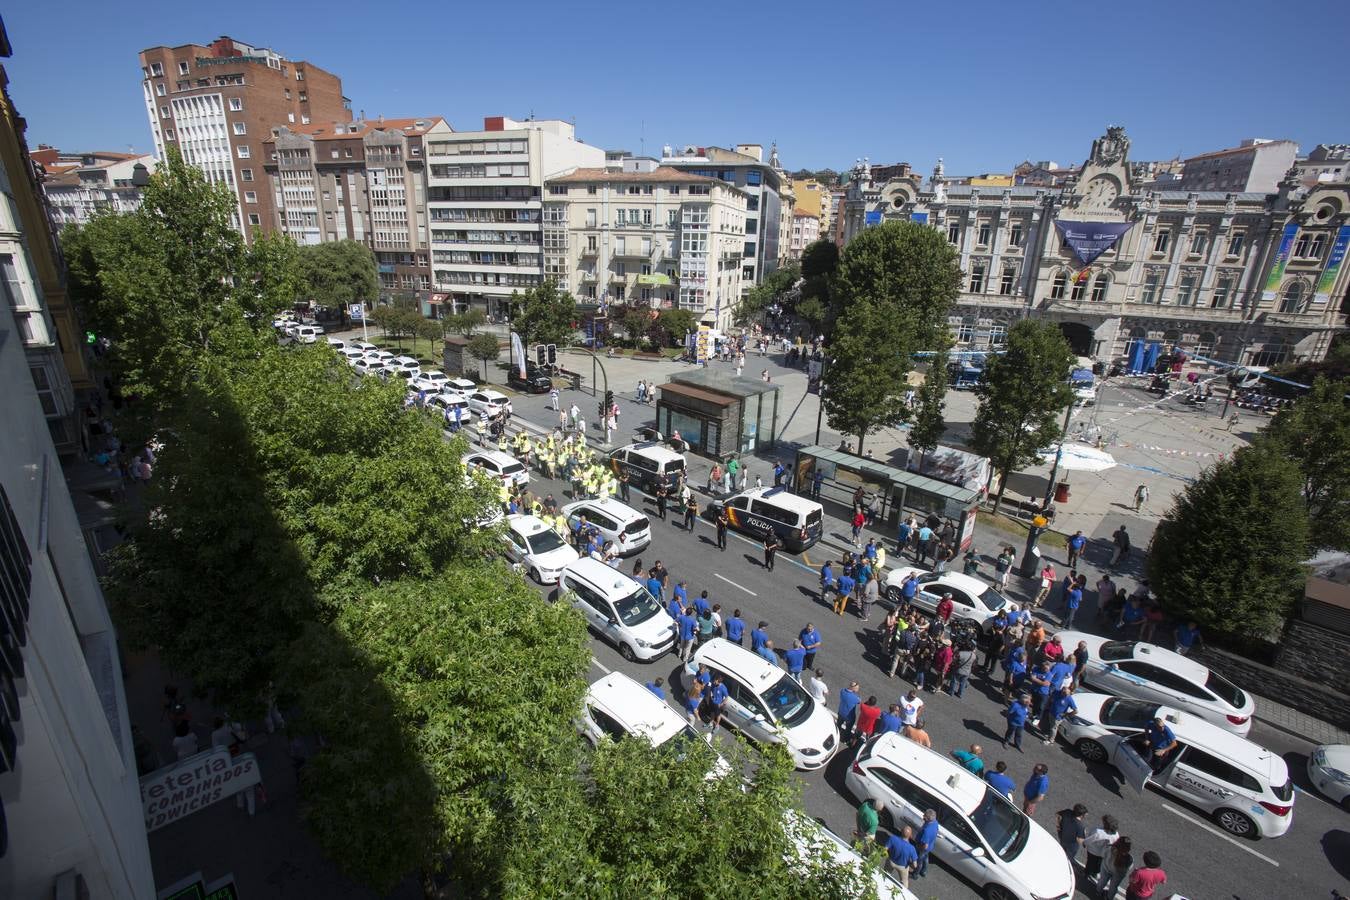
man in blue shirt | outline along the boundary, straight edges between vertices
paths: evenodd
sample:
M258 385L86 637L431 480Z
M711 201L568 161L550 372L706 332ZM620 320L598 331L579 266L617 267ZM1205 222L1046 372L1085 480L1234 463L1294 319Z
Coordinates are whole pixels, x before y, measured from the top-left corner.
M889 732L900 733L903 725L903 717L899 704L891 704L887 712L883 713L875 729L875 734L883 734Z
M692 615L690 610L685 608L677 619L680 643L679 658L688 662L692 655L695 638L698 632L698 626L697 619Z
M658 677L653 681L649 681L644 686L655 695L663 700L665 699L665 695L663 687L664 681L662 677Z
M751 631L750 637L752 651L757 651L761 649L768 640L766 628L768 623L764 621L760 621L757 628Z
M875 539L870 539L864 549L863 554L864 558L870 561L875 561L877 557L877 545Z
M1061 660L1053 665L1050 670L1050 680L1052 693L1056 693L1067 683L1069 683L1074 673L1074 665L1072 661Z
M929 856L935 844L940 831L936 811L932 809L927 809L924 814L924 821L916 837L916 848L918 857L914 874L917 878L926 876L928 866Z
M997 791L1011 800L1016 786L1014 780L1006 774L1007 766L1004 761L998 761L992 770L986 768L985 777L986 782Z
M901 593L903 601L907 604L912 603L916 596L919 584L916 574L912 573L903 581L901 588Z
M856 587L856 580L846 573L840 575L837 581L836 596L834 603L834 611L841 616L847 607L848 602Z
M852 732L855 719L855 713L861 701L858 682L853 680L847 687L840 691L838 702L837 724L845 741Z
M684 608L677 598L672 598L666 605L667 611L673 619L677 621Z
M931 549L930 545L933 537L933 530L926 524L919 529L918 535L917 554L917 561L920 566L924 565L925 559L929 554Z
M814 661L821 644L821 637L813 623L809 623L798 635L806 654L804 661L804 667L808 669L814 668Z
M743 645L743 637L745 625L741 617L741 610L736 609L731 617L726 620L725 625L726 638L739 646Z
M700 616L710 615L712 607L708 597L708 593L705 589L694 602L694 606L697 614Z
M1073 585L1065 594L1065 612L1063 622L1063 629L1073 629L1074 619L1081 604L1083 592L1079 582L1075 581Z
M1174 649L1177 654L1185 655L1197 644L1203 647L1204 643L1196 622L1191 621L1183 625L1179 625L1174 632Z
M645 580L645 586L651 595L659 600L663 600L663 586L661 580L653 573Z
M687 589L685 581L678 581L672 593L673 598L678 600L682 605L687 605L688 601Z
M1028 816L1034 816L1037 804L1047 795L1049 786L1048 767L1044 764L1037 764L1034 768L1033 773L1024 787L1023 792L1024 797L1023 810Z
M1177 744L1174 732L1167 726L1161 717L1155 719L1146 727L1146 734L1148 741L1150 753L1150 762L1155 774L1162 769L1166 763L1171 752L1176 748Z
M1045 715L1041 724L1041 730L1046 736L1043 743L1051 746L1056 741L1058 731L1065 717L1078 713L1078 708L1072 694L1074 689L1069 685L1064 685L1059 691L1053 694Z
M912 530L907 521L901 521L898 528L896 550L897 556L903 553L907 547L911 536Z
M789 674L796 680L800 682L807 652L804 648L800 639L796 639L793 643L793 647L785 652L784 656Z
M820 598L822 602L826 601L827 593L835 588L835 579L832 567L830 562L826 561L822 566L820 572Z
M715 730L719 727L729 692L723 683L723 676L719 673L713 678L711 691L709 699L710 713L710 730Z
M1079 529L1068 541L1068 563L1071 568L1076 567L1080 556L1087 543L1087 539Z
M1021 743L1023 731L1031 712L1031 696L1023 694L1007 708L1004 714L1007 721L1007 728L1001 743L1006 749L1010 740L1016 749L1022 751Z
M918 861L918 853L911 841L912 835L912 828L905 824L900 834L891 834L887 840L885 845L888 867L902 885L908 887L909 879L912 870Z
M767 639L754 651L762 658L775 666L779 666L778 659L774 649L772 640Z

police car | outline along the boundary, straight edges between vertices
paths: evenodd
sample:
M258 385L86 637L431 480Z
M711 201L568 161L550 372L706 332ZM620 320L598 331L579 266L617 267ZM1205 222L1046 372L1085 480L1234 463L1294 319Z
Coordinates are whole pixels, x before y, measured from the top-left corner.
M611 470L617 475L627 472L631 486L647 493L655 493L660 485L674 491L686 470L684 457L668 447L653 441L630 444L612 451L609 458Z
M725 511L731 528L763 540L772 532L789 552L801 552L819 541L823 531L823 507L819 503L791 493L784 486L752 489L725 497L713 504L715 515Z

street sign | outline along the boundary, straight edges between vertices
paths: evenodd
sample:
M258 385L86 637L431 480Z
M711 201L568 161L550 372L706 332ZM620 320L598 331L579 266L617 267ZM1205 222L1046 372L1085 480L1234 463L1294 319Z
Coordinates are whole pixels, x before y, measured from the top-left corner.
M364 322L364 305L360 303L349 304L349 318L354 322Z

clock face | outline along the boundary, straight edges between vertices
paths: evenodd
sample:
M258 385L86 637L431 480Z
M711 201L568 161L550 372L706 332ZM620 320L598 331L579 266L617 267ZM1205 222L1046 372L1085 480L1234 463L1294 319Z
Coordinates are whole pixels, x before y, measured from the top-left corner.
M1119 189L1114 180L1105 176L1096 177L1087 185L1086 194L1087 199L1095 205L1109 205L1119 196Z

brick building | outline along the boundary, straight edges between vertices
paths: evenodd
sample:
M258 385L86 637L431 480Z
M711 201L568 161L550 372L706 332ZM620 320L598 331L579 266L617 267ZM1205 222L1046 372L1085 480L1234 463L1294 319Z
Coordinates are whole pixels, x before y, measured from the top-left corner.
M270 49L254 47L224 36L207 46L191 44L172 48L159 45L139 53L146 107L158 157L163 160L169 147L177 147L187 162L202 171L209 180L226 184L237 194L236 225L248 236L254 228L270 228L277 221L275 200L265 183L263 144L276 126L351 121L350 102L342 94L341 78L307 62L287 59Z

